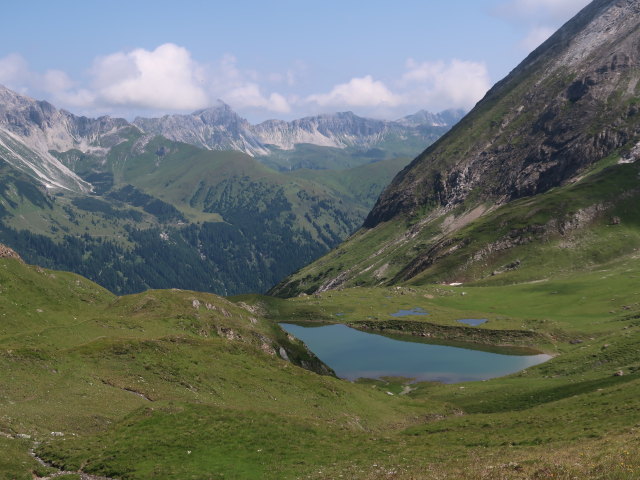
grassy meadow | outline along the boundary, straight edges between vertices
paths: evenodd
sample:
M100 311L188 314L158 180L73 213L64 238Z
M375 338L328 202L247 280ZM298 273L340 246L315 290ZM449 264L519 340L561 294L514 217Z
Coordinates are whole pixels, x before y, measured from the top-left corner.
M225 299L214 295L180 290L154 290L121 298L74 274L45 270L10 259L0 259L0 445L0 478L30 479L65 472L68 478L84 473L116 479L303 478L470 478L588 478L631 479L639 477L640 417L640 319L640 258L628 258L548 280L508 285L431 285L349 289L287 299L250 295ZM304 369L299 364L322 372L322 365L302 344L277 327L280 321L337 322L384 333L401 334L418 341L470 342L478 347L524 346L553 354L551 361L504 378L460 384L411 383L409 379L362 380L350 382ZM430 315L417 317L390 317L394 311L422 306ZM461 326L457 319L485 318L489 321L478 327ZM30 450L48 464L37 463Z

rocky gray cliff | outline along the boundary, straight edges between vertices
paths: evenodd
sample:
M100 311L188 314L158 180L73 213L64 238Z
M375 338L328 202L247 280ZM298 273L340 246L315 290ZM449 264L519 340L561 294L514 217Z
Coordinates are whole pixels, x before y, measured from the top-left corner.
M0 153L3 159L15 168L36 178L48 188L61 188L85 193L91 189L91 185L84 181L49 152L54 151L62 152L74 149L95 154L106 153L110 148L123 140L127 131L134 127L125 120L107 117L91 119L74 115L64 110L59 110L46 101L38 101L22 95L0 86Z
M540 193L574 180L592 164L615 152L640 135L640 111L638 102L640 71L640 3L634 0L595 0L532 53L503 80L494 86L469 114L439 141L429 148L398 175L381 196L364 225L370 228L397 215L412 215L426 207L450 209L466 201L471 195L499 203Z
M211 150L237 150L253 155L261 155L269 153L262 142L252 131L252 127L248 121L238 115L227 105L219 100L218 105L207 109L200 110L188 115L166 115L160 118L136 118L133 123L139 127L147 134L160 135L172 140L186 143Z
M0 258L13 258L22 261L21 257L12 249L2 244L0 244Z
M404 139L412 137L428 136L420 130L426 126L437 126L448 127L454 124L464 115L461 110L450 110L436 114L422 111L394 122L360 117L350 112L312 116L287 122L280 120L269 120L254 126L238 115L226 104L219 102L217 106L187 115L169 115L159 118L136 118L133 123L149 134L156 134L174 140L213 150L238 150L253 156L269 155L274 147L283 150L290 150L301 144L340 148L350 147L371 148L388 139ZM423 145L430 143L433 139L429 139Z
M398 120L396 122L406 126L420 126L424 125L435 126L451 126L456 124L467 113L461 109L448 109L438 113L433 113L425 110L421 110L414 114L406 116Z

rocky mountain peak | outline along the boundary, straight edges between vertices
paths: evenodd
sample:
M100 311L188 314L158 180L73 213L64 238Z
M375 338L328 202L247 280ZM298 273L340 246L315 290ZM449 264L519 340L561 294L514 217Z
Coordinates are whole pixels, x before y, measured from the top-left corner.
M0 85L0 152L5 160L19 170L39 179L42 184L49 188L60 188L83 192L89 191L91 186L70 170L49 152L53 151L63 152L74 149L97 154L106 153L110 147L122 141L122 129L134 128L124 119L116 119L106 116L95 119L76 116L64 110L59 110L47 101L39 101L17 93Z
M413 215L425 207L447 211L466 201L472 192L477 201L499 204L518 198L537 194L573 180L593 164L624 146L640 139L640 116L636 105L640 81L640 4L633 0L595 0L531 54L501 82L497 83L466 117L397 176L380 198L364 224L370 228L397 215Z
M354 146L368 148L381 141L387 135L391 133L401 136L417 135L416 128L427 126L449 126L457 120L455 115L437 116L434 122L426 115L409 123L394 122L360 117L351 112L343 112L316 115L289 121L272 119L253 125L233 111L230 106L219 100L215 106L185 115L170 115L159 118L136 118L133 123L148 134L161 135L170 139L192 144L199 147L215 150L239 150L252 156L270 155L272 146L282 150L291 150L300 144L309 144L339 148Z
M9 89L2 85L0 85L0 112L4 113L15 109L22 108L25 106L33 104L35 100L31 98L17 93Z
M396 122L403 125L414 126L428 125L433 126L448 126L453 125L463 118L466 112L461 109L449 109L435 114L426 110L421 110L414 114L406 116L400 119L396 120Z
M247 120L241 117L227 104L220 100L219 99L215 105L208 108L196 111L190 115L201 119L204 123L212 125L220 124L239 123L244 123L248 124Z

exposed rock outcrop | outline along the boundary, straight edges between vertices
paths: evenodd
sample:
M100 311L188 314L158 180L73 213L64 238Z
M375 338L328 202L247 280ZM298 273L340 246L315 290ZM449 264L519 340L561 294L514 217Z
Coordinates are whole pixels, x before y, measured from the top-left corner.
M19 254L12 249L2 244L0 244L0 258L13 258L21 261L22 263L22 260Z
M640 136L640 116L636 102L640 78L640 4L632 0L595 0L538 48L504 79L495 85L475 108L445 136L428 149L398 175L381 196L364 223L369 229L398 215L413 215L425 208L451 208L466 201L471 194L496 203L504 203L514 199L537 194L571 181L592 164L611 154Z
M104 117L93 119L74 115L64 110L59 110L46 101L39 101L16 93L0 85L0 156L15 168L36 178L48 188L58 188L80 192L87 192L91 190L91 185L82 179L50 152L53 151L64 152L74 149L95 154L106 154L107 150L122 141L128 129L138 129L123 119Z
M447 127L456 123L465 113L460 110L449 110L436 114L424 111L403 118L395 122L360 117L350 112L312 116L290 121L268 120L257 125L253 125L233 111L228 105L220 101L218 105L186 115L169 115L159 118L136 118L133 123L149 134L161 135L167 138L214 150L238 150L253 156L269 155L271 146L284 150L290 150L300 143L339 148L352 147L370 148L392 136L399 138L423 135L420 129L426 126L440 126Z

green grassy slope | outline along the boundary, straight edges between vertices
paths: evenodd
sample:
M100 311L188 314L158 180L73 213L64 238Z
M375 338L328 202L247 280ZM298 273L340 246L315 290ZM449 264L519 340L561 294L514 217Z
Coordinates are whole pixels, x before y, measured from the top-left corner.
M347 198L353 199L356 204L364 206L368 209L372 207L381 192L388 184L395 174L407 165L411 159L406 157L378 161L345 170L318 170L300 169L289 172L290 177L299 178L325 185Z
M293 227L308 232L321 243L336 242L332 238L343 238L358 225L365 213L365 207L355 202L348 197L326 187L320 183L283 175L264 166L252 158L239 152L216 152L202 150L156 137L147 144L143 154L127 161L116 177L116 185L130 184L181 209L189 208L206 213L219 213L226 222L233 223L238 220L233 216L240 215L249 218L265 213L272 213L277 217L281 212L265 212L278 209L295 215Z
M0 260L2 328L0 339L3 368L0 430L10 436L20 433L48 441L51 430L65 433L59 446L70 445L77 436L86 447L93 438L106 446L121 427L146 419L150 411L158 411L159 428L176 411L192 412L178 417L178 428L190 433L192 420L201 425L202 434L244 443L244 437L263 444L266 450L286 445L281 441L263 443L269 433L295 425L310 443L326 431L348 439L359 429L378 429L414 414L415 408L410 401L396 403L397 411L388 409L385 392L364 388L303 370L280 358L283 351L291 361L318 369L325 368L296 341L289 338L282 330L245 308L213 295L184 291L156 291L120 298L76 275L26 266L15 260ZM233 470L234 458L224 459L227 446L214 443L206 447L221 458L211 460ZM152 427L146 431L152 444L149 455L156 456L162 445ZM248 469L263 472L262 456L254 455ZM194 454L194 465L185 466L187 472L203 460ZM135 465L145 479L143 461ZM99 469L104 459L87 468ZM132 457L118 459L129 465Z
M614 165L608 157L578 182L535 196L525 198L497 207L469 202L446 215L417 222L401 218L382 223L374 229L363 229L324 257L295 273L273 291L279 295L294 295L302 291L310 293L324 286L386 285L401 284L423 285L438 282L480 282L484 284L506 284L514 282L538 280L567 271L577 271L618 258L635 254L640 240L640 217L636 207L640 193L636 185L640 167L637 163Z
M157 137L148 139L132 131L102 159L73 150L56 155L67 165L96 187L93 195L79 195L68 192L48 193L32 179L4 164L0 168L3 184L0 194L0 240L16 248L30 261L47 267L71 270L89 277L117 294L138 292L148 288L180 287L227 294L251 291L265 291L285 276L316 258L341 241L359 226L378 193L402 165L404 160L389 160L339 172L276 172L242 153L209 151Z
M28 478L58 471L82 471L117 479L180 478L460 478L636 478L638 473L640 366L638 335L640 260L609 263L607 269L568 275L544 282L499 286L357 288L286 300L256 296L235 297L233 302L210 294L172 290L117 297L79 276L27 266L14 259L0 259L0 446L1 478ZM455 341L460 334L488 346L498 344L526 345L554 353L555 359L506 378L460 385L414 384L405 389L403 380L348 382L306 371L293 363L321 366L301 345L274 325L277 320L339 320L361 328L417 334L428 332L435 341ZM431 313L412 322L389 322L393 310L421 306ZM457 318L488 318L482 327L458 327ZM57 467L43 467L28 455L35 443L37 454ZM281 359L280 347L294 363Z

